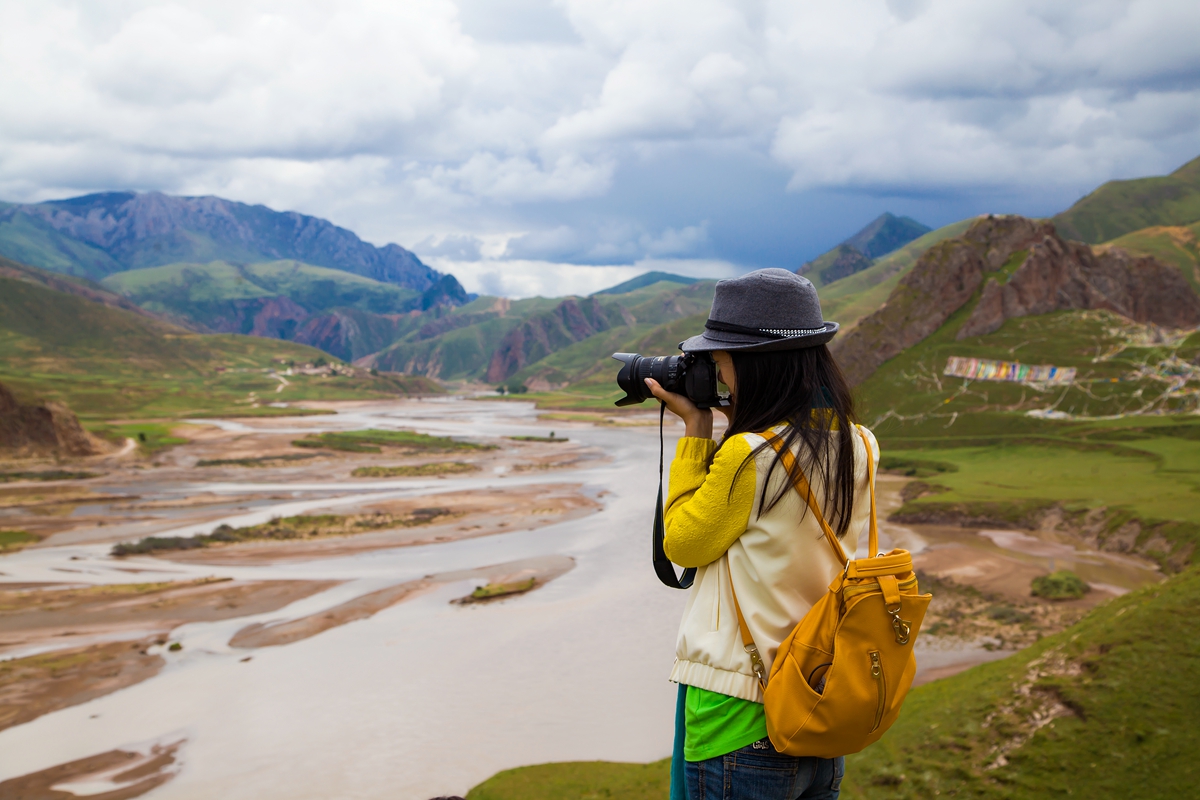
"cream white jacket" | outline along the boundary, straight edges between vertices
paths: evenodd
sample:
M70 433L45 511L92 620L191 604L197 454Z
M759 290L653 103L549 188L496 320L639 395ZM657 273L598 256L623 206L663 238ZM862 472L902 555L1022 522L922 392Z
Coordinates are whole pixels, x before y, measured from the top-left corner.
M730 584L731 576L745 620L769 674L780 643L827 589L841 567L818 522L792 487L782 466L772 469L766 494L769 500L785 482L789 488L774 508L759 517L763 485L776 452L769 446L737 472L746 457L765 440L758 434L742 434L728 440L718 452L710 470L705 463L717 445L712 439L681 438L671 468L665 516L665 551L677 565L698 567L680 627L672 681L760 703L763 696L741 640ZM866 448L856 430L854 438L855 494L851 524L841 544L852 559L870 514ZM807 476L820 506L825 509L825 488L817 476ZM880 452L874 436L866 430L875 466Z

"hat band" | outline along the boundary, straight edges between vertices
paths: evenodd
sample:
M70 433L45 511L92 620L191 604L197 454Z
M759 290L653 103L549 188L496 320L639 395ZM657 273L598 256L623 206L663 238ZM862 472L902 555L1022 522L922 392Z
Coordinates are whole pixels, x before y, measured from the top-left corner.
M826 332L826 327L811 329L767 329L750 327L708 319L705 324L706 329L716 331L761 336L776 340L817 334Z

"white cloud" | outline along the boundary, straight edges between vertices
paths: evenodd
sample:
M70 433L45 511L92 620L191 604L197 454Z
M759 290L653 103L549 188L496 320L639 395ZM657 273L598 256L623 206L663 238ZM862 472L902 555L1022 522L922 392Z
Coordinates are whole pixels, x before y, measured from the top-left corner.
M519 260L498 260L456 261L434 256L427 261L434 268L454 275L469 292L508 297L516 299L535 296L554 297L569 295L585 296L637 276L648 270L633 265L621 266L582 266L566 263Z
M361 0L334 4L312 0L211 0L205 3L67 0L9 0L0 14L0 198L28 201L112 188L210 193L328 216L374 241L435 242L450 234L480 241L522 263L632 264L648 256L707 257L739 238L784 239L772 228L723 235L724 210L779 205L781 190L964 196L972 192L1040 193L1163 171L1195 156L1200 135L1200 4L1168 0L1015 0L999 4L951 0L841 0L835 3L796 3L789 0ZM694 159L685 169L713 179L678 191L656 186L663 203L637 206L628 186L670 159ZM779 172L778 182L760 181L753 196L731 197L731 180L712 171L717 155L731 153Z
M457 259L453 257L431 256L426 259L431 266L454 275L469 292L508 297L516 299L535 296L554 297L569 295L586 296L651 271L659 271L703 279L721 279L735 276L745 271L735 265L717 260L677 259L641 259L630 265L584 266L570 263L514 259L506 260L484 259Z

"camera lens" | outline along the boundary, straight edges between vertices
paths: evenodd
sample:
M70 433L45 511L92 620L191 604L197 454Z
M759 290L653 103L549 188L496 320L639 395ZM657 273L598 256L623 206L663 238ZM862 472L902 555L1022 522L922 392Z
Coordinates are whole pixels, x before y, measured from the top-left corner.
M654 397L645 383L646 378L652 378L668 391L679 391L679 381L683 356L668 356L646 357L637 354L623 353L615 353L612 357L624 363L617 376L618 387L626 393L625 397L617 401L616 406L622 406L638 404Z

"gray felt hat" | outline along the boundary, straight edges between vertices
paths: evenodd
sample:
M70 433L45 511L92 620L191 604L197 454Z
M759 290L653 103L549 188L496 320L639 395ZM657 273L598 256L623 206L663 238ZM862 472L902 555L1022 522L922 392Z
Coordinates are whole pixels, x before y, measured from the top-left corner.
M774 268L758 270L737 278L718 281L713 303L704 333L686 340L678 345L683 352L699 352L723 350L766 351L808 348L826 343L835 335L839 327L837 323L824 321L816 289L808 279L786 270Z

